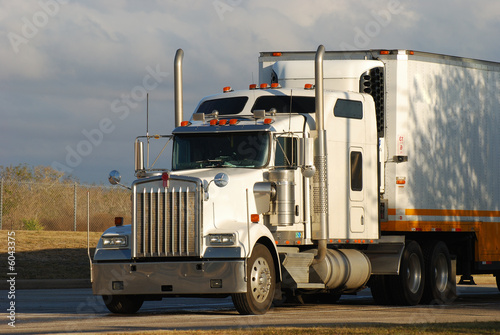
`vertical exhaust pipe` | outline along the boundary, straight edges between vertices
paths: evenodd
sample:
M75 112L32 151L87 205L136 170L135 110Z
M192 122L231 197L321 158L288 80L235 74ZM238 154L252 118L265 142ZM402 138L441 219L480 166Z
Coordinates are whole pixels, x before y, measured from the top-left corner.
M317 50L315 60L315 112L317 136L317 142L315 155L314 159L316 168L316 173L313 180L315 191L312 193L315 195L314 206L315 217L319 222L319 227L313 234L313 238L318 240L318 253L313 262L315 264L322 262L326 255L327 250L328 226L328 193L327 180L326 137L326 132L324 124L324 101L323 78L323 62L325 51L324 45L320 45Z
M174 93L175 115L175 127L180 127L183 117L183 96L182 81L183 83L182 74L182 62L184 54L183 49L178 49L175 56L174 65Z

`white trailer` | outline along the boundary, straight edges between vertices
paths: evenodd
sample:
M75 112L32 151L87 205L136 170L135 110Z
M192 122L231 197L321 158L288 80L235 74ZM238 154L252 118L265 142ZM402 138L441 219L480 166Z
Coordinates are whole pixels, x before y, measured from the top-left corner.
M410 305L432 302L446 303L455 297L455 256L458 270L471 283L473 273L500 274L499 229L500 212L498 134L493 131L500 126L496 91L500 85L499 64L400 50L385 51L327 52L320 46L317 52L261 53L259 62L261 86L251 84L248 90L234 91L228 86L220 94L203 98L189 121L182 121L182 50L176 56L176 127L171 135L138 136L135 144L136 180L132 185L132 225L112 227L104 233L97 247L93 262L93 292L104 297L107 308L116 313L133 313L140 308L144 300L166 298L170 296L232 296L236 309L243 314L263 314L269 309L274 299L310 294L333 302L345 293L353 293L370 285L376 302ZM144 147L163 140L158 157L144 167ZM156 167L169 144L172 148L172 167ZM120 182L115 174L109 181Z
M382 235L404 235L406 239L417 241L423 249L428 267L438 259L439 250L445 250L445 260L449 259L448 252L457 260L457 272L462 275L462 283L473 283L472 274L494 274L498 279L500 272L500 152L497 148L500 143L500 94L500 63L406 50L361 50L332 52L325 53L325 88L346 91L358 91L370 94L375 100L380 154L380 174L381 229ZM314 52L264 52L259 59L261 81L278 82L285 87L300 87L314 79L313 61ZM428 287L439 285L445 292L444 278L454 281L450 273L438 269L439 279L428 275ZM426 291L425 299L440 299L438 294L431 295Z

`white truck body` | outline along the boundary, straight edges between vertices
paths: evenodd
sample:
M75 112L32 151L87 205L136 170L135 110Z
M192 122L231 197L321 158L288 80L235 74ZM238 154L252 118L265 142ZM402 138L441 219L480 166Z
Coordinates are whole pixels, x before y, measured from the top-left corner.
M136 180L132 186L133 201L132 226L109 228L99 242L93 262L93 292L102 296L111 312L130 313L139 309L143 301L177 295L232 295L235 306L241 314L260 314L266 312L274 298L315 293L334 301L342 294L355 292L369 285L377 303L412 304L432 302L445 303L453 299L455 291L455 268L451 259L457 257L457 271L471 282L473 273L500 274L500 157L499 112L500 64L403 50L381 51L325 52L321 45L317 52L260 53L260 82L274 84L240 91L225 88L224 93L203 98L189 121L181 121L176 113L176 126L172 135L139 137L136 141ZM167 142L159 152L172 143L172 167L144 166L144 144L163 139ZM176 80L176 112L181 109L182 85ZM176 78L182 78L180 62L182 51L176 57Z
M377 97L384 100L384 119L378 121L383 128L381 147L381 157L384 164L380 191L389 202L389 208L397 210L397 215L391 215L391 221L405 221L417 219L404 213L405 209L424 209L486 211L500 210L500 152L494 145L500 143L500 134L497 130L500 123L500 63L403 50L393 50L387 55L381 55L379 50L350 52L330 52L326 54L324 70L325 89L360 92L360 76L374 68L379 68L386 73L379 76L382 81ZM314 81L313 53L286 53L280 57L273 57L263 53L260 59L260 82L269 82L275 75L283 87L301 87ZM500 222L497 214L474 217L474 220ZM437 215L426 219L440 221L445 219ZM396 160L399 155L409 159L401 163ZM467 215L458 215L457 221L466 220ZM404 181L404 184L396 184L397 180Z

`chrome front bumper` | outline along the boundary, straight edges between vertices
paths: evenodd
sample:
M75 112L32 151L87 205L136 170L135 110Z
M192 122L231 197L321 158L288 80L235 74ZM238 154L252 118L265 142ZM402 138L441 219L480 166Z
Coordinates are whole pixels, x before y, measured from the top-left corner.
M245 269L244 260L223 261L201 261L154 263L132 263L128 262L112 263L93 263L93 279L92 288L95 295L126 295L130 294L151 295L166 295L219 294L242 293L246 292Z

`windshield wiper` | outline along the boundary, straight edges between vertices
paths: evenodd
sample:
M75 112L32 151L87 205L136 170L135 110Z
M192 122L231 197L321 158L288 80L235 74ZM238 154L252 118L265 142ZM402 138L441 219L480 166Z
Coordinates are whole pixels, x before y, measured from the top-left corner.
M196 161L196 164L200 164L201 166L199 167L221 167L223 164L224 163L222 159L205 159L207 160L202 160Z

